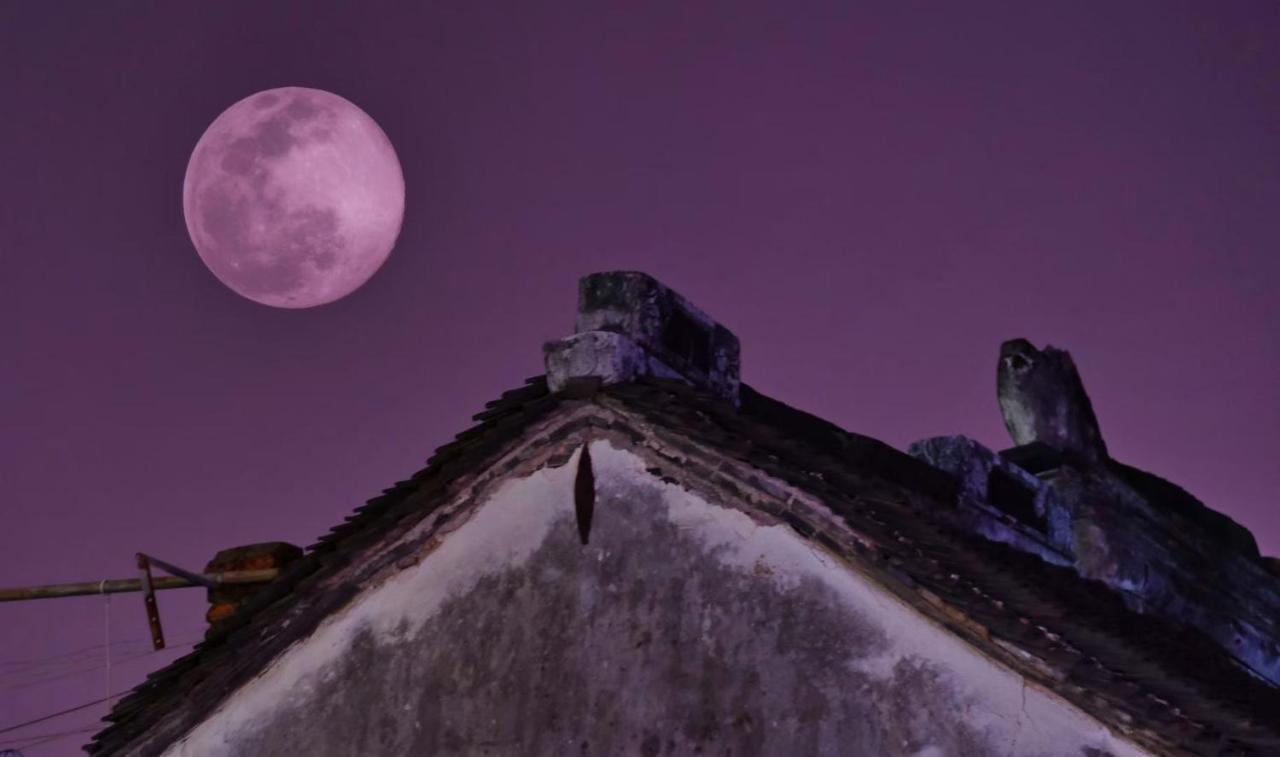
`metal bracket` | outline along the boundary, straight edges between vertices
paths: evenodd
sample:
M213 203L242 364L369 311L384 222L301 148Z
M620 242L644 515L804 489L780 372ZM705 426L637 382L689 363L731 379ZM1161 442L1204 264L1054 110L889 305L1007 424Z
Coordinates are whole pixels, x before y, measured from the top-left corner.
M166 572L174 576L186 579L194 584L198 584L207 588L216 588L218 584L214 581L200 574L185 570L154 557L139 553L139 555Z
M150 565L150 560L147 555L139 552L136 556L137 564L141 574L142 589L144 596L144 604L151 633L154 650L162 650L165 646L165 642L153 586Z

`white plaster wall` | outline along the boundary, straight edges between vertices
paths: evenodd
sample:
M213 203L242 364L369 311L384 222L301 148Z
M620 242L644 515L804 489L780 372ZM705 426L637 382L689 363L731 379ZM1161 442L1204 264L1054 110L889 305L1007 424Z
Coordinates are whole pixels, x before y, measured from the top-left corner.
M664 519L700 546L703 555L756 581L770 581L785 592L816 581L829 588L846 612L874 624L890 642L873 656L848 660L849 670L887 680L897 662L908 659L924 662L945 678L967 723L998 747L993 755L1083 755L1085 747L1118 756L1145 754L1057 696L1025 684L1019 676L987 659L889 594L847 569L784 526L761 526L740 511L710 504L689 492L651 477L638 457L598 440L591 448L600 501L638 484L658 491L655 518ZM302 703L322 691L359 634L370 632L390 645L404 640L440 611L447 599L467 595L484 576L521 565L544 544L556 523L572 516L575 460L568 466L544 470L500 485L474 514L421 562L368 591L325 623L309 638L295 645L172 748L166 754L194 757L237 753L242 735L264 726L278 709ZM915 751L919 757L948 755L945 745L931 745ZM596 519L610 516L598 505Z

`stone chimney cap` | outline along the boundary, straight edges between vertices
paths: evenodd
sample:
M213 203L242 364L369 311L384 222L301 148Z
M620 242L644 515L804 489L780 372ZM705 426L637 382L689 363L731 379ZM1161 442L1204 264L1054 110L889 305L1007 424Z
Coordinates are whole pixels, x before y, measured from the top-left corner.
M738 405L740 349L737 337L679 294L645 273L628 271L594 273L580 279L575 334L545 347L548 381L552 391L559 391L577 379L598 378L605 385L626 382L643 375L682 379Z

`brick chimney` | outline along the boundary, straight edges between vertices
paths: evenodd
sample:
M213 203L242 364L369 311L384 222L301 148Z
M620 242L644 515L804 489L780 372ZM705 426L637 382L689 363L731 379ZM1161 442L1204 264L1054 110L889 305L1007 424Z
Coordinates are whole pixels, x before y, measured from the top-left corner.
M303 556L302 549L292 544L281 542L269 542L240 546L219 551L203 570L205 574L261 570L282 570L289 564ZM251 596L262 588L263 584L229 584L208 590L209 608L206 613L206 619L210 625L210 631L217 630L243 606Z
M737 406L739 402L739 343L737 337L679 294L644 273L619 271L591 274L580 279L575 335L544 346L548 382L552 391L561 391L582 379L597 380L606 385L626 382L645 375L678 379L707 390Z

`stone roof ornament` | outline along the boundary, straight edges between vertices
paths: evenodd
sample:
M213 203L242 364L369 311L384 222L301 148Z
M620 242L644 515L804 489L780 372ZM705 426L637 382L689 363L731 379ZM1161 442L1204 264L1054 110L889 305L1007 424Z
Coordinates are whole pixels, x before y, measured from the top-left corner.
M1257 675L1280 686L1280 585L1271 579L1272 561L1261 557L1250 530L1204 504L1176 484L1110 457L1094 412L1070 353L1050 346L1038 351L1027 339L1012 339L1001 344L997 373L998 399L1004 422L1016 446L996 454L964 436L935 437L911 444L909 453L953 475L962 487L957 509L939 513L963 529L1072 568L1079 576L1106 584L1132 610L1202 632Z
M548 384L552 392L560 392L586 380L595 380L602 385L625 383L644 375L678 379L704 389L738 407L740 349L737 337L676 292L645 273L618 271L591 274L580 279L575 335L544 346Z
M1104 461L1108 455L1093 408L1069 352L1047 345L1044 350L1038 350L1026 339L1019 338L1004 342L1001 347L997 373L997 394L1004 422L1015 444L1020 446L1041 443L1060 452L1081 456L1093 462Z

